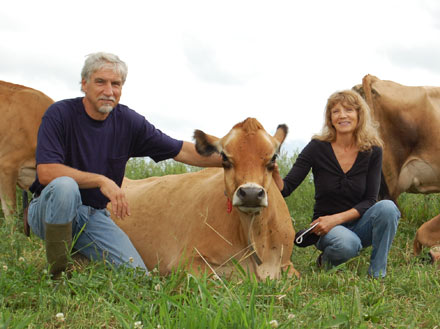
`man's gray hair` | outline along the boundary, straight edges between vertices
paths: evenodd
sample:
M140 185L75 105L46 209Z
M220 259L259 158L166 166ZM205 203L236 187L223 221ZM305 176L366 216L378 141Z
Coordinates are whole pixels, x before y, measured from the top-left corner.
M127 76L128 70L126 63L120 60L118 56L110 53L100 52L88 54L81 72L81 80L89 81L92 74L105 66L113 65L114 71L120 74L122 82L124 85Z

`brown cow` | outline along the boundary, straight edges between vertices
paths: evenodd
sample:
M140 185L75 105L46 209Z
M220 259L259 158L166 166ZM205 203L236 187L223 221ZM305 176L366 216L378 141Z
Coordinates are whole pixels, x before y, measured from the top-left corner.
M371 75L365 75L362 85L355 86L354 89L363 95L371 109L374 117L379 122L381 136L384 142L383 167L383 173L389 198L395 201L402 192L418 193L431 193L440 192L440 136L438 132L440 125L440 87L414 87L406 86L390 81L381 80ZM414 245L414 253L419 254L422 245L430 247L440 242L440 224L436 223L440 220L438 215L418 229Z
M433 218L420 226L421 227L417 230L413 245L414 254L416 255L420 254L423 246L431 247L429 253L432 262L440 261L440 215L438 215Z
M127 233L149 269L157 266L160 274L166 275L182 264L195 273L206 270L219 274L229 274L235 270L234 259L246 270L255 274L258 279L271 278L279 278L282 270L288 270L290 274L300 275L293 267L290 259L293 247L294 231L288 208L280 192L272 179L272 173L277 153L287 133L287 126L280 125L272 138L257 120L250 118L234 126L228 134L220 139L196 130L194 135L198 152L204 155L219 152L223 157L223 168L209 168L198 172L135 180L125 179L123 184L132 214L124 220L113 219Z
M25 190L27 190L34 180L36 170L35 157L35 153L37 141L37 134L41 119L45 111L54 101L41 92L27 87L6 82L0 80L0 114L1 118L0 123L0 196L2 204L2 209L5 216L9 216L15 211L16 205L16 185Z

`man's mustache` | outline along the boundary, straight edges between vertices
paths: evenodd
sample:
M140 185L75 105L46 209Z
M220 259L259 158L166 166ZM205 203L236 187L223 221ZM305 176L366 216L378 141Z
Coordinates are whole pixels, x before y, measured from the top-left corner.
M99 97L98 100L109 100L114 102L115 101L115 97L107 97L101 96L103 97Z

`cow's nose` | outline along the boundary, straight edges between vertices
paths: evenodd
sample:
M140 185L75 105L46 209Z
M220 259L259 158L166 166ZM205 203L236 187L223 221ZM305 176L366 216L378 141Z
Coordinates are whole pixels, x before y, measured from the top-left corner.
M261 201L265 199L265 192L263 188L259 187L240 187L237 192L237 195L241 201L241 202L243 206L252 207L256 207L261 206Z

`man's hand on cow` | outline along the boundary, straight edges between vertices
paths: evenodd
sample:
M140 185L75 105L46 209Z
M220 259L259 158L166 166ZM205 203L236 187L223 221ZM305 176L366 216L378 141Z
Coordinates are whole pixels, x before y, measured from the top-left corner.
M111 204L112 211L115 216L120 219L124 219L125 216L130 216L130 211L128 203L125 194L119 186L112 180L105 177L100 187L101 192L110 200Z

